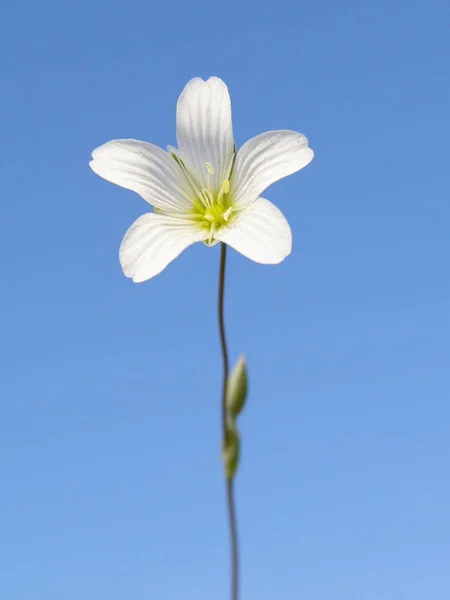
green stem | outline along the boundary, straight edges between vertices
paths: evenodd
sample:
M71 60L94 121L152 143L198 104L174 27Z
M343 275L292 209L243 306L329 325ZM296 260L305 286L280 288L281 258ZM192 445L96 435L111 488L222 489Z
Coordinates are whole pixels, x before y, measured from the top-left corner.
M218 314L220 341L223 363L222 404L222 430L223 444L225 444L227 437L227 418L226 395L226 389L229 373L229 361L225 330L224 315L224 292L225 288L226 254L227 246L222 241L221 247L218 304ZM231 600L239 600L239 559L238 538L235 506L233 478L226 478L226 492L228 520L230 536L231 554Z

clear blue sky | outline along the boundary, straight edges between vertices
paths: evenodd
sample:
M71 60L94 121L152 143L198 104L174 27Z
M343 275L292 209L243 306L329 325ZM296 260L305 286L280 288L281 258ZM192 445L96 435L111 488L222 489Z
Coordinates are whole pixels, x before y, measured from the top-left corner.
M134 137L163 146L175 143L175 106L178 95L190 77L220 75L231 89L237 145L266 129L296 129L307 135L317 157L305 170L275 185L264 195L283 209L294 232L294 253L280 266L264 268L230 251L226 310L232 357L247 353L252 390L242 422L243 461L237 484L243 565L243 600L447 600L450 596L450 439L449 200L450 12L445 0L274 2L221 3L117 1L39 2L6 0L0 11L1 118L0 173L2 191L0 389L0 598L7 600L226 600L228 596L228 548L219 447L219 388L221 371L216 324L216 293L219 250L195 245L152 281L136 286L121 273L117 252L125 230L148 207L142 199L95 176L88 167L91 149L113 138Z

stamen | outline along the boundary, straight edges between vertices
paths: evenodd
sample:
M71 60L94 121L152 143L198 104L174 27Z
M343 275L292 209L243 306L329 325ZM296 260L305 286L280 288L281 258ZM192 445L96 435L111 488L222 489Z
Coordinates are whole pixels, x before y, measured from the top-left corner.
M190 174L184 163L181 158L179 158L173 151L171 154L184 173L186 177L188 182L191 186L195 194L200 197L200 191L195 182L193 178Z
M213 204L213 199L212 195L207 189L203 188L201 191L201 199L205 207L207 207Z
M206 169L207 169L210 174L214 174L215 170L213 166L208 162L205 162Z
M228 221L229 218L232 211L233 210L231 206L223 213L223 215L222 216L224 220L224 221Z
M209 221L212 222L214 222L215 218L211 213L205 213L204 218Z
M224 195L229 193L230 185L229 181L227 178L223 183L218 195L217 200L217 201L220 205L222 201Z
M230 179L234 164L234 163L236 156L236 149L235 149L232 156L226 172L226 177L228 180Z

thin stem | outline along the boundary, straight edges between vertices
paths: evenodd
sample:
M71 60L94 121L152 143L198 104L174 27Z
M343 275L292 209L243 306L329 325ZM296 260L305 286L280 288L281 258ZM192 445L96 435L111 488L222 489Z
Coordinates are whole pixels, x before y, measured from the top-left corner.
M223 363L222 401L221 405L222 409L222 430L224 441L227 431L227 419L226 396L226 387L229 374L229 362L224 319L224 298L225 284L226 262L226 254L227 246L222 241L221 246L219 281L218 304L218 313L220 341Z
M226 482L227 492L227 501L229 520L230 535L232 568L231 593L231 600L238 600L239 596L239 558L238 537L234 495L234 479L228 478Z
M225 283L226 261L226 252L227 246L222 242L221 247L218 304L218 316L221 348L223 363L222 406L222 433L223 443L225 443L227 436L227 418L226 395L226 389L229 373L229 361L225 330L224 315L224 297ZM234 493L233 478L227 478L226 483L226 491L228 518L230 535L231 553L231 600L239 600L239 563L238 540Z

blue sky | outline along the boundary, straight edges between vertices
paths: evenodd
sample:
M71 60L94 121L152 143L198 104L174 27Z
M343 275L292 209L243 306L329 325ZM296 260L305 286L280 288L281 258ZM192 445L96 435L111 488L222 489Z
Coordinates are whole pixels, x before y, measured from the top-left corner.
M0 467L0 597L9 600L223 600L228 598L228 544L219 449L220 360L216 324L217 249L194 245L156 279L137 286L121 274L117 251L126 228L148 208L142 199L95 176L88 167L91 149L113 138L134 137L164 146L175 143L175 103L190 77L220 75L230 87L237 145L268 129L295 129L307 135L317 155L311 166L272 187L265 195L285 212L294 233L294 252L280 267L262 267L230 251L226 311L232 359L245 352L249 362L251 394L242 420L243 460L237 483L243 566L243 600L448 600L450 532L449 190L449 10L443 0L355 2L210 3L107 1L68 3L7 0L0 10L1 115L0 174L2 185L1 292Z

